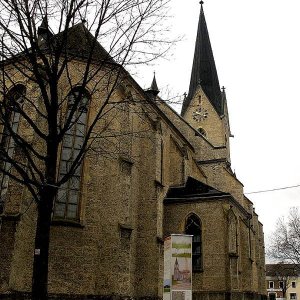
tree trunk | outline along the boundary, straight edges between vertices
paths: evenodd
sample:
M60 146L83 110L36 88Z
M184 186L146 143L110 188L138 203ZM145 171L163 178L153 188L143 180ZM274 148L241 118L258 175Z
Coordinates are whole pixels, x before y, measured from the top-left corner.
M46 142L47 146L47 158L45 162L45 184L41 186L39 193L38 214L36 229L34 257L32 283L32 300L46 300L48 297L48 268L49 252L50 234L51 220L54 202L56 197L57 190L56 186L56 181L58 145L57 136L57 116L58 112L57 99L56 80L55 83L49 84L54 90L51 96L52 103L52 107L48 112L48 138Z
M55 197L55 188L47 186L41 190L40 195L40 202L38 206L38 215L36 227L35 245L34 254L33 272L32 281L32 300L44 300L48 298L48 261L49 253L50 231L51 219L53 204Z

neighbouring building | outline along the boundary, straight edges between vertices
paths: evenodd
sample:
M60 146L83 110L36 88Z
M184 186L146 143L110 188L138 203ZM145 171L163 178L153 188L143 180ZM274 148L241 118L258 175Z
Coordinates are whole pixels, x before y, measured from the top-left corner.
M64 299L69 294L79 298L98 297L143 298L152 299L162 297L163 287L163 241L167 235L184 233L193 235L193 297L198 300L205 299L266 299L264 241L263 228L250 200L243 194L243 185L231 168L229 140L231 133L225 90L220 87L203 8L201 4L194 58L186 58L192 65L189 91L183 102L181 116L177 113L162 99L158 97L158 88L155 77L149 90L144 91L128 73L123 77L112 98L114 102L127 97L127 104L117 111L108 111L96 127L100 132L104 126L109 127L112 132L125 131L129 134L114 135L114 143L106 139L99 142L108 152L112 144L118 144L120 152L109 155L101 155L92 151L87 154L78 174L74 174L74 181L59 191L53 214L51 232L49 274L49 293ZM2 191L2 212L0 216L0 294L30 293L34 245L36 213L34 204L30 205L26 189L7 180L3 180ZM84 62L84 52L91 37L83 24L77 24L69 30L69 41L77 41L69 46L74 56L69 76L76 78ZM72 146L62 145L60 162L62 174L67 162L64 155L76 150L75 145L81 138L76 130L67 134L76 142ZM18 78L18 94L35 94L34 86L27 84L22 74L14 73ZM83 129L96 110L85 109L79 124ZM26 130L22 116L16 114L13 121L18 125L18 130ZM98 56L95 60L101 60L102 46L97 43ZM92 95L96 99L103 99L103 90ZM180 265L176 265L176 274L182 277ZM67 93L62 79L61 86L62 93ZM33 143L38 142L37 136L32 136ZM83 97L90 97L87 90ZM82 55L76 60L76 52ZM138 131L143 137L137 136Z
M277 264L266 264L266 284L268 296L270 300L282 300L284 299L288 300L293 299L300 299L300 265L296 264L289 264L279 263Z

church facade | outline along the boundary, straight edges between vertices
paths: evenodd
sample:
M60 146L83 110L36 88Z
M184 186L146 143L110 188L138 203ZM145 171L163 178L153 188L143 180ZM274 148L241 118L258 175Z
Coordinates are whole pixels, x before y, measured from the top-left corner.
M113 141L107 137L98 141L102 151L89 151L76 177L78 185L61 189L54 207L50 241L49 272L48 290L51 295L58 295L59 299L67 299L71 295L79 299L97 297L144 298L161 298L163 294L163 276L164 238L172 234L193 234L193 299L266 299L263 225L259 221L252 203L243 193L243 186L230 167L230 141L231 134L225 89L221 90L209 37L202 4L201 6L189 92L185 97L180 116L160 97L155 77L149 90L144 91L128 73L112 95L112 100L127 99L117 110L109 110L95 128L100 132L105 127L109 127L111 133L122 132L122 135L113 134ZM22 187L7 183L5 200L2 204L0 219L0 295L27 294L31 289L31 283L36 217L36 207L28 204L28 192ZM73 77L81 70L82 61L74 59ZM90 109L84 114L83 127L97 110ZM72 30L75 35L80 33L84 25L76 25ZM61 152L61 167L64 162L63 154L67 147L63 144ZM92 95L100 100L104 91ZM21 119L15 119L19 123L19 131L24 125ZM33 92L25 83L27 93ZM20 77L18 81L22 85L22 75L14 75ZM20 213L27 206L26 213Z

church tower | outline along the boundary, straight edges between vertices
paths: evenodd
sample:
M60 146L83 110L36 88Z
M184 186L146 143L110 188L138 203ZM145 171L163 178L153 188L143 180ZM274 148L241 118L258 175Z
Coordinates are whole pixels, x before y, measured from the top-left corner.
M196 42L190 82L189 91L183 102L181 114L183 118L214 146L219 147L225 146L227 150L227 155L226 159L229 164L230 162L229 139L232 136L230 130L225 88L221 91L216 67L208 31L203 8L203 1L200 1L201 5Z

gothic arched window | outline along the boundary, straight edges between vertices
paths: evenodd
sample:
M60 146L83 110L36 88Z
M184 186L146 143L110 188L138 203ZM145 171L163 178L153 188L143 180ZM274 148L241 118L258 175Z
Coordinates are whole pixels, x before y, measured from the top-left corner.
M185 226L185 233L191 235L193 235L192 246L192 262L193 272L201 271L203 269L202 260L202 230L201 221L199 217L194 214L192 214L187 218Z
M90 97L87 91L77 88L70 92L68 96L68 110L67 117L73 112L70 128L65 134L62 145L59 172L59 178L62 179L65 175L69 173L82 148L84 142L86 129L88 104ZM61 186L58 192L54 212L54 216L58 218L77 220L79 217L79 206L81 182L82 164L77 167L68 181ZM74 113L74 104L76 108Z
M19 109L23 102L25 97L26 89L22 84L17 84L5 95L3 101L2 105L1 120L3 127L2 131L0 135L0 163L2 171L0 177L1 197L0 202L4 202L3 197L6 193L8 188L9 176L4 172L10 172L11 166L10 160L13 159L14 154L15 150L15 135L18 131L19 122L20 118L20 114Z

